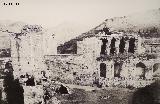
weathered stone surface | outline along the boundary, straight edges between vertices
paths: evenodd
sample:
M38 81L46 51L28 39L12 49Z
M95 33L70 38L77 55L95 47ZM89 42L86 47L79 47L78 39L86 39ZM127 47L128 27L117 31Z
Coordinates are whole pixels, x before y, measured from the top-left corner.
M149 46L146 42L145 44L146 39L141 37L137 34L136 33L132 33L128 34L120 32L112 32L112 34L108 35L103 32L99 32L97 36L93 37L85 38L83 40L77 41L77 54L72 54L68 55L62 54L50 56L45 56L46 64L48 70L52 70L57 76L60 81L67 83L71 83L83 85L93 85L93 83L97 82L101 85L106 86L116 86L123 87L121 86L128 87L126 86L142 87L151 83L152 83L153 75L158 71L154 72L153 71L153 67L160 59L159 55L158 57L159 52L158 51L154 52L154 53L150 51L150 52L147 51ZM124 40L123 44L125 44L125 47L121 47L121 43L123 38ZM114 38L115 39L114 44L116 45L110 46L112 45L109 45L114 43L110 41ZM154 43L158 44L160 42L156 38ZM123 53L120 48L124 48ZM56 79L56 76L51 78ZM104 40L106 40L105 44ZM156 69L160 70L159 68ZM110 48L113 47L113 49ZM131 81L132 83L129 82Z

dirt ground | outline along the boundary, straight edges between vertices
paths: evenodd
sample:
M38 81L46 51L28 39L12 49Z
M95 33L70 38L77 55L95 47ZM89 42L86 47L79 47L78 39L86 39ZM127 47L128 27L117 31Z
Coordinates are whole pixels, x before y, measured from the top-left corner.
M87 91L83 89L79 89L76 88L72 89L72 94L64 95L56 95L56 98L63 104L130 104L130 103L134 90L115 88L102 89L98 90Z

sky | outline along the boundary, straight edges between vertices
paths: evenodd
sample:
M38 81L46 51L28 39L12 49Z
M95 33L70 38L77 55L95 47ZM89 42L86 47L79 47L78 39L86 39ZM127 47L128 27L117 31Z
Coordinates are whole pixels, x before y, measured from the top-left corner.
M5 20L20 21L25 22L31 24L36 24L41 25L48 28L54 27L64 22L73 22L78 24L82 24L91 28L96 26L103 22L105 19L114 17L125 16L134 13L148 10L152 9L156 9L160 8L160 0L0 0L0 20ZM14 5L12 6L8 6L10 5L4 6L3 4L4 2L8 3L10 2L14 3L18 2L21 4L18 6Z

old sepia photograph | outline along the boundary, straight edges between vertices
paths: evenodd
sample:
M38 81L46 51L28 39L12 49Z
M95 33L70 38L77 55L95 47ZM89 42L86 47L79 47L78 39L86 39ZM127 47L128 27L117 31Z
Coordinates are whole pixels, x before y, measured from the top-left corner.
M160 104L160 0L0 0L0 104Z

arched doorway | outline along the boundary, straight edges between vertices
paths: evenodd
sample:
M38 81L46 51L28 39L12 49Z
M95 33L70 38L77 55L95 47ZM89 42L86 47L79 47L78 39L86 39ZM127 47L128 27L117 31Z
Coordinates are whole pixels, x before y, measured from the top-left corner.
M153 76L155 77L159 75L160 75L160 63L155 63L153 66Z
M155 63L153 66L153 73L159 70L160 70L160 63Z
M119 78L120 77L120 73L122 69L122 64L117 62L115 63L114 64L114 77L118 77Z
M106 64L105 63L101 63L100 66L100 77L102 77L106 78Z
M140 62L136 64L137 71L136 69L137 75L135 76L139 76L141 78L145 78L146 69L146 65L144 63Z

